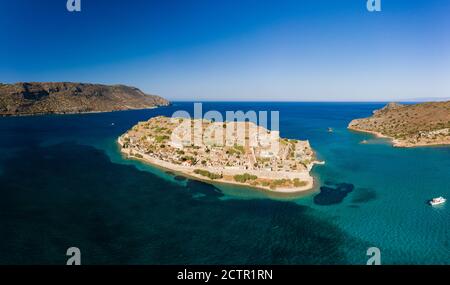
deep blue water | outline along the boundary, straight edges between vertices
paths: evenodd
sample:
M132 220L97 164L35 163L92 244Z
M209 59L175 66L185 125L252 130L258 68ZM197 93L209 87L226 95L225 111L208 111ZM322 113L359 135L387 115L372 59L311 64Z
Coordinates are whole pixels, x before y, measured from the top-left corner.
M208 102L203 105L204 110L234 111L239 110L280 111L281 136L309 140L321 159L327 162L313 169L317 182L316 190L301 197L281 197L255 190L226 186L214 186L178 177L136 161L124 160L119 153L115 141L117 137L139 121L158 115L170 115L177 110L192 111L193 103L179 102L170 107L148 110L82 115L0 118L0 264L64 264L66 248L74 246L81 248L83 264L349 264L365 264L367 247L380 247L383 264L450 264L450 213L448 204L433 209L425 202L435 196L450 196L450 147L400 149L391 147L388 141L345 129L350 119L369 116L373 110L382 107L383 103L300 103ZM327 127L333 127L334 133L327 133ZM359 144L365 138L369 144Z

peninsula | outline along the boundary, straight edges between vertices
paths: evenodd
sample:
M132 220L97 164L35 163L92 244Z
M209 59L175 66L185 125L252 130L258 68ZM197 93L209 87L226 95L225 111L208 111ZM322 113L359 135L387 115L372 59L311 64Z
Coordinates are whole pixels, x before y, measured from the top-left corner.
M308 141L279 138L279 131L270 131L263 127L250 122L216 122L208 120L160 117L152 118L145 122L140 122L118 138L121 152L131 158L136 158L156 166L202 181L234 184L253 187L271 191L286 193L293 193L307 190L312 188L314 184L313 178L310 174L313 165L320 162L316 161L315 154Z
M391 138L394 147L410 147L440 145L450 145L450 101L446 102L430 102L417 104L405 105L394 103L390 103L383 108L379 110L374 111L373 116L368 118L358 119L351 121L348 128L352 130L370 133L374 134L379 137Z
M123 85L108 85L79 83L59 82L53 82L43 83L34 82L30 83L0 84L0 116L13 116L28 115L51 114L67 114L97 112L107 112L124 110L153 108L157 106L164 106L170 103L166 100L156 95L148 95L136 88Z

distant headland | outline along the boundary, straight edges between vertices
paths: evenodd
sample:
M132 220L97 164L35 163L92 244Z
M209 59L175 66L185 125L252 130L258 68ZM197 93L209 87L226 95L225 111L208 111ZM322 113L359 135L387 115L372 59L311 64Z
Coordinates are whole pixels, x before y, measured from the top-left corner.
M321 163L316 160L315 154L308 141L280 138L278 131L270 131L251 122L216 122L203 119L171 118L159 116L138 124L117 139L123 153L132 158L136 158L152 164L198 180L247 186L283 193L293 193L313 189L314 181L310 171L315 163ZM200 139L201 143L194 143L196 136ZM230 134L225 138L224 133ZM195 131L201 129L200 133ZM241 139L239 133L243 134Z
M155 95L148 95L136 88L123 85L108 85L66 82L31 82L29 83L0 84L0 116L13 116L28 115L51 114L71 114L82 113L119 111L124 110L153 108L159 106L165 106L171 104L165 99Z
M372 133L380 137L384 137L392 139L394 147L410 147L440 145L450 145L450 101L444 102L432 102L408 105L404 105L395 103L390 103L382 109L374 111L373 116L361 119L356 119L350 122L348 128L352 130Z

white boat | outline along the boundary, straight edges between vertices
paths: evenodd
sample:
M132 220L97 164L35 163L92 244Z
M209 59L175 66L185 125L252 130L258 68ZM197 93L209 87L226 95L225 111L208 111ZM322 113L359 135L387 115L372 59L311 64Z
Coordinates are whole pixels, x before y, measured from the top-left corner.
M434 198L429 202L431 206L432 205L433 206L442 204L446 202L446 199L445 198L441 196L442 197Z

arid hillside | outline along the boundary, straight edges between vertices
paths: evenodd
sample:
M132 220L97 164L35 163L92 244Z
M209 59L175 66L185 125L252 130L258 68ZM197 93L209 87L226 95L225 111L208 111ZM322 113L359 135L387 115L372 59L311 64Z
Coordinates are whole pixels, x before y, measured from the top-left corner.
M61 82L57 83L52 82L50 83L30 83L0 84L0 115L6 116L23 115L48 114L87 113L88 112L102 112L135 109L143 109L167 105L170 103L163 98L153 95L147 95L137 88L121 85L110 85L90 84Z
M388 137L393 139L394 146L405 147L450 144L450 101L445 102L432 102L409 105L403 105L395 103L390 103L382 109L374 111L373 117L352 120L348 127L353 130L373 133L380 136Z

